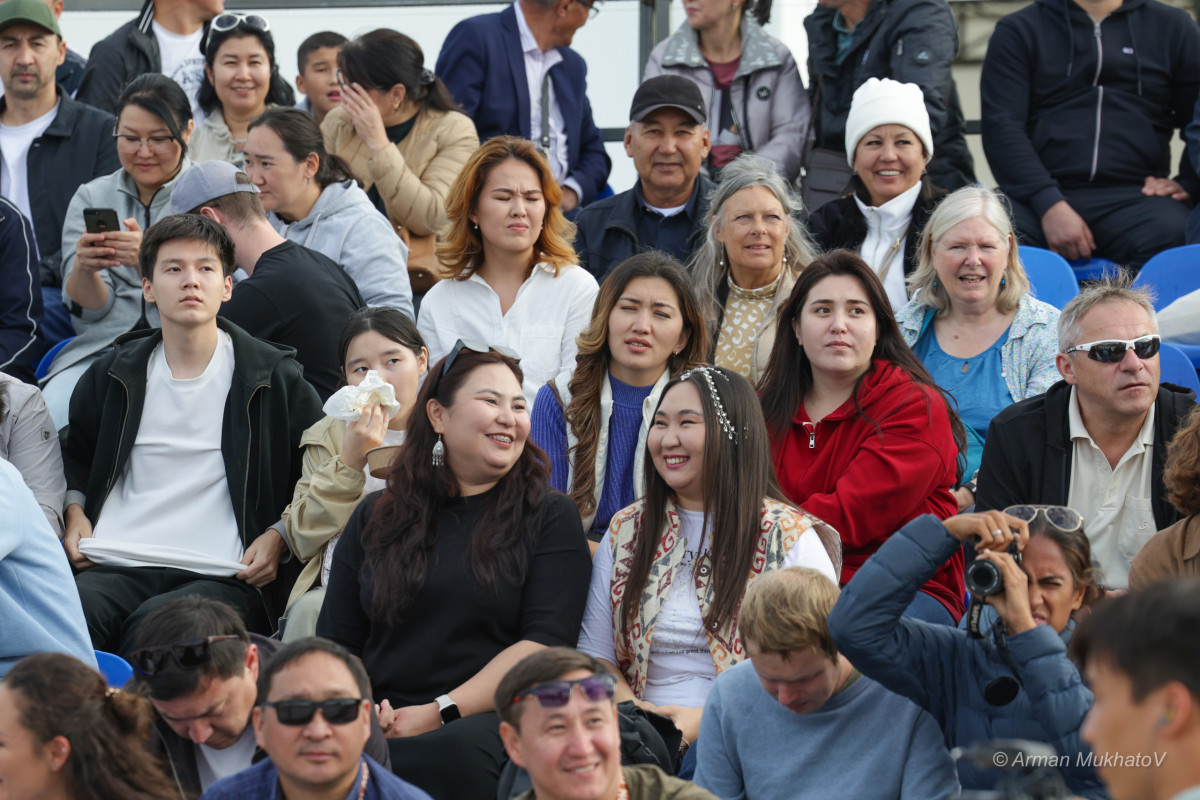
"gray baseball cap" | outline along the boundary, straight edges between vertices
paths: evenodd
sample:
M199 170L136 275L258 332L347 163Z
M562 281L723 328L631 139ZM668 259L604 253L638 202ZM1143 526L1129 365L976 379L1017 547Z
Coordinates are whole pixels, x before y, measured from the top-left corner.
M170 213L175 214L187 213L194 209L220 197L240 192L258 193L257 187L250 183L238 183L237 176L243 172L230 163L223 161L207 161L194 164L176 178L171 194Z

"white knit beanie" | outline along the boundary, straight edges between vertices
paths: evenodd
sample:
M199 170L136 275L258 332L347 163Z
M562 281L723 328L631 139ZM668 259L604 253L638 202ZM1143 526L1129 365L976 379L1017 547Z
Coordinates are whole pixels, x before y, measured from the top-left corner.
M855 91L845 127L845 146L848 164L853 167L854 153L858 143L865 135L878 126L889 124L901 125L911 130L923 143L926 153L926 163L932 156L934 151L929 119L921 88L914 84L898 82L890 79L870 78Z

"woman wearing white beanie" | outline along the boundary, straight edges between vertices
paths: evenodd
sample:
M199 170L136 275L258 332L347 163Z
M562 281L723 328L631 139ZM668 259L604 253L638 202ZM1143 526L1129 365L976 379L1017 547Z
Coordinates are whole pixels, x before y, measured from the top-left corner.
M870 78L855 91L845 130L846 158L855 172L846 195L819 208L810 217L808 228L813 240L823 249L845 248L857 251L880 278L895 311L907 304L906 276L917 268L916 243L922 227L945 193L930 182L924 170L934 151L928 114L920 87L887 79Z

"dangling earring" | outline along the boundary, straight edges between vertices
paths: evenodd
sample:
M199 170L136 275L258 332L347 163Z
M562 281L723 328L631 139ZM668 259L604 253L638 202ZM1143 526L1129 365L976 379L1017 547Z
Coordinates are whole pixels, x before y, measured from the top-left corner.
M442 439L442 435L438 433L438 439L432 449L431 462L433 467L440 467L444 465L445 448Z
M398 102L393 105L392 109L394 113L399 110L400 104Z
M933 281L932 286L933 288L937 288L938 286L938 282L936 278Z
M1000 283L1000 287L1003 288L1006 286L1006 279L1003 275Z

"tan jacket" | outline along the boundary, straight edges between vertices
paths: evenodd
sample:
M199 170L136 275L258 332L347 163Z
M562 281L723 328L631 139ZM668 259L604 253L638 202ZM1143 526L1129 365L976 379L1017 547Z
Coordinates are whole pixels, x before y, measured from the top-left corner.
M437 233L446 224L446 198L451 186L469 157L480 145L472 120L459 112L421 111L410 133L397 146L387 148L372 159L344 109L334 108L321 125L327 151L346 160L354 176L363 182L366 191L376 184L392 223L419 237Z
M1160 531L1147 542L1134 558L1129 573L1129 590L1137 590L1159 581L1177 578L1196 578L1200 576L1200 515L1194 515L1185 518Z
M788 301L798 278L798 272L785 269L769 310L755 337L752 348L751 373L750 384L757 386L767 367L776 336L779 312ZM712 344L714 355L721 332L719 328L714 333ZM722 314L722 325L724 320Z
M326 416L305 431L300 441L304 450L301 479L296 484L292 501L283 511L282 519L294 555L306 564L297 579L288 601L288 606L318 583L326 546L331 539L340 532L363 497L365 486L365 472L348 467L339 459L345 435L346 422Z

